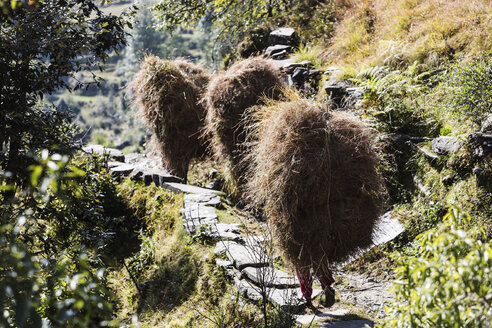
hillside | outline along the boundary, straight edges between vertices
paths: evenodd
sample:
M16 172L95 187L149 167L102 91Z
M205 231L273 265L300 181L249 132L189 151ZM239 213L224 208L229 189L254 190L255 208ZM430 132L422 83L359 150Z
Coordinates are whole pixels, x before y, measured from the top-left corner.
M492 2L484 0L253 0L249 1L149 0L95 4L92 0L0 2L0 148L0 327L8 327L357 327L488 327L492 325Z

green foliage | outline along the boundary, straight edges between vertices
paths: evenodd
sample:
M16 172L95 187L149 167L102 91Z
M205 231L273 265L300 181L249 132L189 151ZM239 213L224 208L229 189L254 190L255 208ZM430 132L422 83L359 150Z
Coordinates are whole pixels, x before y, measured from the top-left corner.
M267 20L277 16L290 5L293 1L267 0L258 0L242 1L238 0L226 1L205 1L195 0L191 1L181 0L160 0L154 8L162 27L173 29L179 26L183 26L187 27L195 25L201 20L206 18L214 25L220 29L222 35L226 37L233 35L236 36L245 31L253 28L266 22Z
M444 85L447 90L448 96L446 105L455 113L459 116L460 121L470 120L476 124L479 125L486 116L492 113L492 56L488 56L479 59L465 65L458 64L454 66L444 79Z
M491 292L492 284L492 248L489 242L483 241L483 234L477 226L467 230L462 229L470 226L470 217L457 209L451 209L447 216L443 226L438 229L433 229L421 235L416 239L409 255L405 256L398 254L395 259L399 265L397 272L396 293L397 299L388 309L389 313L383 327L488 327L492 322L492 296Z
M94 68L102 69L100 63L108 58L108 53L124 44L126 19L104 14L92 0L68 1L45 0L35 2L28 6L20 6L8 13L9 19L1 15L0 30L0 100L0 146L6 152L0 163L0 167L13 174L12 182L25 176L25 171L30 164L29 152L35 153L43 149L71 148L62 138L68 132L63 123L67 118L53 110L47 110L38 103L44 95L51 94L59 88L71 89L67 78L82 70L90 71ZM73 89L80 88L84 83L77 83ZM53 138L48 134L55 131ZM94 76L92 83L98 83Z
M70 163L67 156L55 155L49 156L47 151L43 151L40 159L34 158L28 186L0 205L0 303L4 311L0 319L0 327L41 327L48 323L54 327L79 327L112 325L112 295L105 284L104 271L100 266L100 261L93 253L100 250L92 243L91 237L100 237L106 231L100 231L99 236L87 230L100 228L105 225L93 220L84 223L80 216L83 211L89 211L88 216L97 208L97 202L87 203L94 200L85 197L88 185L81 185L80 180L92 175ZM6 174L1 174L0 185L6 190L7 183ZM58 211L63 214L58 217L52 213ZM93 246L92 252L87 250L85 246ZM77 200L81 201L77 208Z
M364 100L364 106L368 115L374 118L376 126L379 130L392 133L406 134L414 136L437 136L440 130L440 122L429 113L424 110L424 100L422 96L433 82L431 78L432 72L429 72L425 65L420 65L416 62L403 72L397 71L391 71L386 67L375 66L359 73L353 81L366 89Z

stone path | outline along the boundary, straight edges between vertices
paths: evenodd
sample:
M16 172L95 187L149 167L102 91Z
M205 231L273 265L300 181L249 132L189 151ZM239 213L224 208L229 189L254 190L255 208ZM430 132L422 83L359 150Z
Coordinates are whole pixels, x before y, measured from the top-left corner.
M182 213L184 224L188 232L192 234L200 229L200 225L208 226L205 231L210 237L218 240L214 253L219 256L223 255L228 259L217 259L216 264L225 269L239 292L245 297L254 301L268 300L288 311L295 313L300 311L306 306L296 277L290 274L274 268L268 238L264 236L245 236L238 224L230 224L220 223L215 212L216 208L221 208L220 197L207 192L203 193L185 195L184 206ZM345 302L357 305L375 317L380 317L384 315L383 306L388 299L390 282L377 282L361 275L350 274L343 274L348 283L344 289L338 291L339 297ZM373 328L373 323L368 320L346 320L345 316L351 312L343 307L314 315L300 315L296 316L297 323L302 326L309 326L315 323L319 327L356 328L369 326ZM388 213L380 217L373 237L374 242L372 247L392 240L403 231L403 226ZM313 298L318 297L323 292L319 289L314 289ZM354 256L354 260L359 256Z
M253 301L267 300L292 313L301 313L306 306L296 277L273 266L273 250L268 235L249 235L242 229L240 224L220 222L216 210L224 207L220 197L222 193L215 190L184 184L181 180L163 169L159 159L145 154L134 154L124 155L116 149L110 149L95 145L89 145L84 148L85 153L93 153L108 157L108 167L116 181L126 177L149 184L154 183L158 186L175 193L185 193L183 209L180 210L186 232L192 236L202 234L216 241L215 254L222 258L216 260L216 265L225 269L240 294ZM354 304L374 317L380 317L384 315L383 305L392 297L388 290L391 283L371 280L364 276L351 273L343 273L346 287L336 292L343 302ZM347 328L356 327L373 326L371 321L350 318L350 311L337 302L333 309L324 309L323 313L296 315L296 321L301 326L309 326ZM374 246L391 240L403 231L403 226L387 212L379 221L374 236ZM314 288L313 298L320 297L322 290ZM355 260L359 256L355 256L350 260Z

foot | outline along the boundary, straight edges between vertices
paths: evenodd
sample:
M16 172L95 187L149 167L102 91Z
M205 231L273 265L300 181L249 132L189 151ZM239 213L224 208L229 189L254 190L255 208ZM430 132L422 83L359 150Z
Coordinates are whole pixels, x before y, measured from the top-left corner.
M334 305L335 301L335 290L331 287L329 287L325 289L325 297L324 306L326 307L330 307Z

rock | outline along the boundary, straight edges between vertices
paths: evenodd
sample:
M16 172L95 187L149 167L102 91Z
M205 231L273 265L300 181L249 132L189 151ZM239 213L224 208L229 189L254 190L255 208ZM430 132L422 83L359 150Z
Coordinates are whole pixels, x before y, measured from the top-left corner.
M319 322L317 321L330 319L331 320L336 320L337 318L342 317L347 315L351 312L350 311L344 308L340 308L342 309L338 309L330 311L330 310L320 313L315 314L297 315L295 317L296 322L300 324L301 325L308 325L312 323L317 323Z
M228 260L218 259L215 260L217 266L220 267L224 267L222 268L228 269L233 268L233 263Z
M348 264L358 259L362 255L370 250L376 246L386 243L394 239L398 236L405 231L404 225L399 222L399 220L391 215L391 211L384 214L376 221L372 235L372 241L371 246L365 249L361 250L357 253L353 255L347 260L344 262L334 264L338 268L342 268Z
M230 240L239 242L242 241L241 233L241 229L239 228L239 224L218 223L212 227L212 234L209 236L215 239L224 240Z
M279 289L263 287L258 287L247 281L236 278L234 280L234 284L236 288L240 293L240 294L249 299L255 301L263 301L262 290L265 294L265 296L268 300L286 310L301 306L306 302L301 301L303 297L300 288ZM313 289L312 297L313 299L320 295L322 291L318 289Z
M486 116L481 125L481 129L480 132L485 133L492 133L492 114L490 114Z
M290 46L286 45L276 45L268 47L265 51L265 55L271 57L275 56L274 55L284 51L286 52L290 50L291 48Z
M458 150L461 146L462 145L462 141L458 138L456 137L442 136L432 140L431 146L433 151L436 153L440 155L444 155L452 153Z
M368 320L351 320L349 321L336 321L319 323L317 327L324 328L359 328L370 327L370 328L374 327L374 323Z
M471 145L475 147L474 151L474 155L478 157L478 158L482 158L492 154L492 134L488 134L479 132L474 132L469 135L467 139Z
M279 270L272 267L262 267L260 268L248 267L241 271L242 275L252 282L256 285L264 285L270 287L281 289L299 287L298 281L296 277Z
M186 208L193 205L194 204L200 204L214 207L218 208L221 207L221 201L220 197L214 194L188 194L184 196L184 207Z
M223 179L220 179L213 181L209 183L205 186L205 188L214 190L219 191L222 189L223 185Z
M417 151L424 155L424 156L428 161L432 163L436 162L439 158L439 156L431 151L423 147L415 146L414 146Z
M117 178L115 179L120 180L123 178L128 176L132 173L135 168L135 166L131 164L129 164L121 163L121 165L112 167L109 169L113 178ZM114 163L116 162L112 162L110 163Z
M292 28L287 27L283 27L275 30L270 33L269 38L270 36L270 40L273 44L286 45L296 45L298 41L296 37L295 30Z
M222 194L224 193L218 191L186 184L169 182L164 182L161 186L162 188L178 194L181 193L207 194Z
M335 79L344 72L338 68L339 67L331 66L325 70L324 74L329 76L330 79Z
M103 146L99 145L89 144L83 147L83 151L90 154L95 154L101 156L107 156L114 161L125 162L125 157L121 151L117 149L111 148L107 148Z
M305 61L297 62L291 62L284 65L282 67L283 70L289 73L293 71L295 68L300 67L308 68L312 66L312 62L307 60L303 60Z
M195 235L198 231L203 230L202 232L206 235L210 237L213 233L213 226L214 226L219 223L217 219L209 218L202 218L204 219L196 220L185 220L183 225L186 231L189 235Z
M339 108L342 107L343 103L343 99L346 94L346 90L350 85L348 82L344 81L340 81L328 80L330 81L326 81L324 85L324 89L326 93L330 98L334 106Z
M214 254L218 256L219 256L226 253L226 251L234 242L234 244L237 242L227 241L221 241L217 243L215 248L214 250ZM231 262L232 264L232 261Z
M107 165L109 169L123 165L127 164L123 162L113 161L109 161L107 164Z
M237 243L230 243L226 249L226 253L230 261L232 261L237 269L241 270L247 267L260 267L269 266L270 260L268 256L261 247L257 246L244 246Z
M405 226L399 222L399 220L391 215L391 212L387 212L379 218L375 224L375 227L372 236L372 242L374 246L380 245L388 242L394 239L398 236L405 231Z
M296 67L293 72L291 76L293 82L295 86L299 87L297 88L302 88L302 85L303 86L309 73L309 71L307 68L303 67Z
M287 50L283 50L283 51L278 52L272 55L271 57L276 60L283 59L288 55L288 51Z
M208 177L212 179L215 179L218 175L219 171L218 173L218 170L214 169L211 169L208 174Z
M199 220L197 221L209 219L217 220L217 216L215 208L208 206L206 206L201 204L197 204L195 205L186 207L180 210L180 212L185 220L188 221Z

